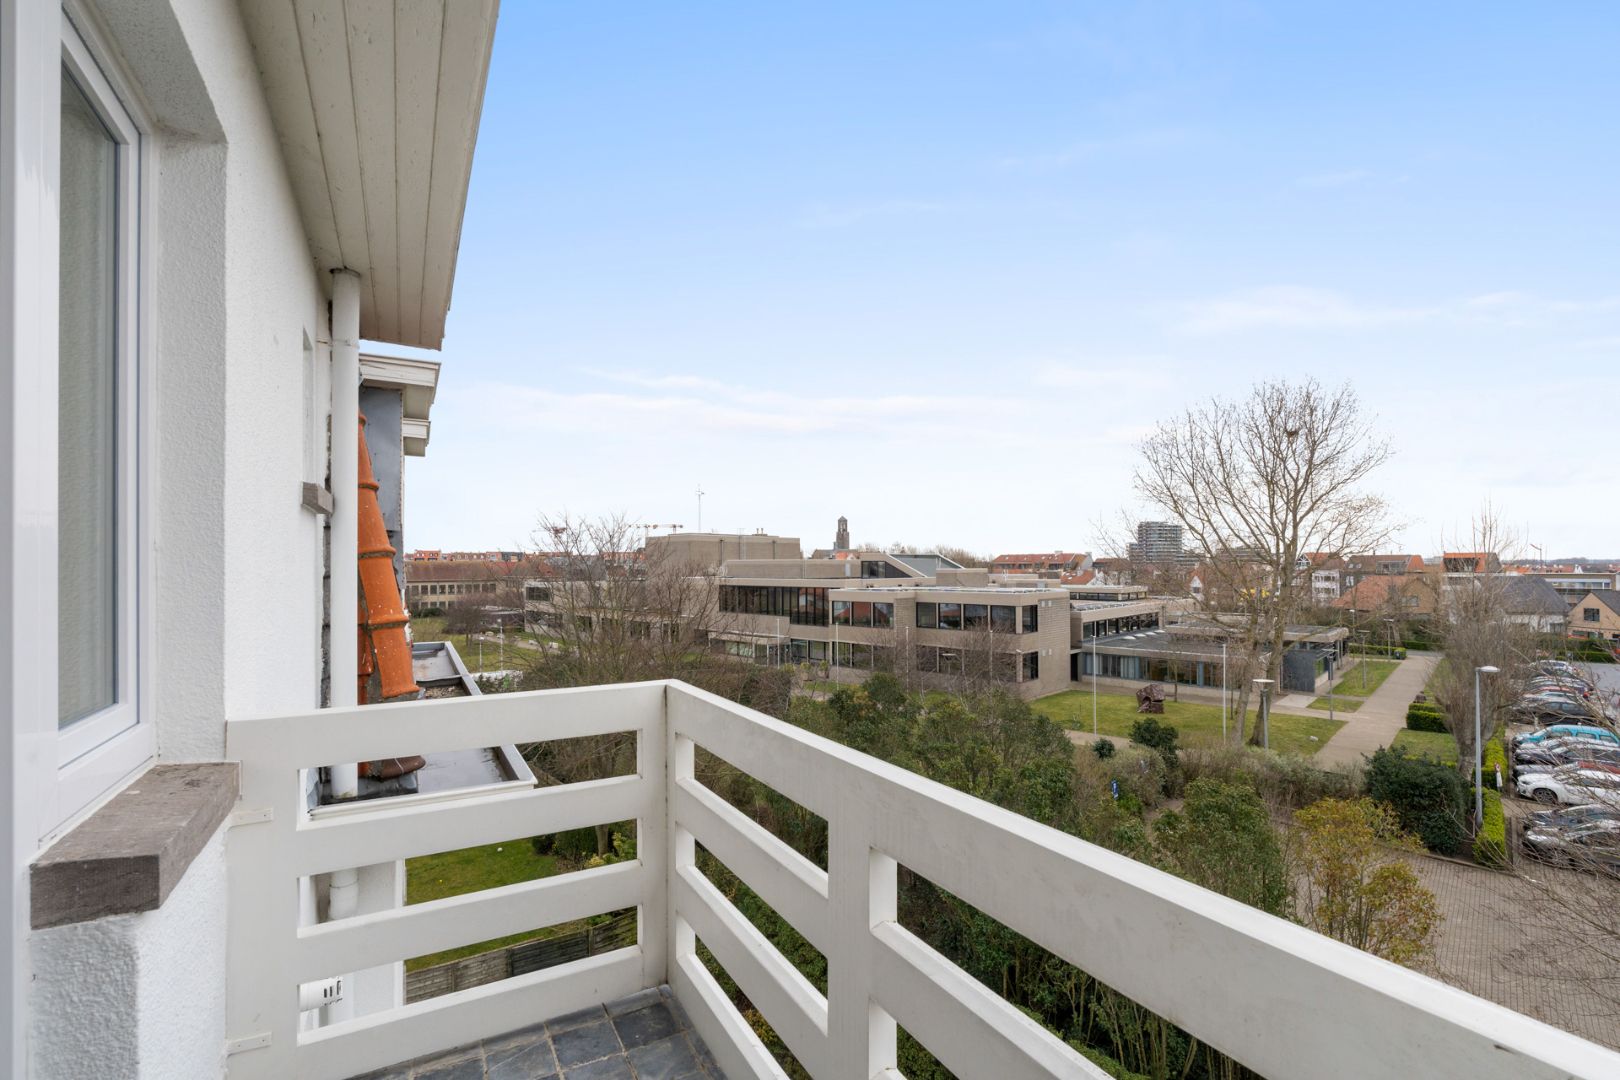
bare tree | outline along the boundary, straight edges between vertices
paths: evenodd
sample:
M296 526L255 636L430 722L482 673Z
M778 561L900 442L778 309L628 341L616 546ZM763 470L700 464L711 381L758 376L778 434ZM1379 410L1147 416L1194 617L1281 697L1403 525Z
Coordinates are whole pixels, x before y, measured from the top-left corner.
M690 678L708 664L711 636L721 628L717 582L713 572L698 569L674 559L664 546L637 547L636 531L622 516L590 520L567 518L543 519L536 537L550 553L532 584L537 598L526 603L531 623L553 643L531 655L525 685L533 688L586 685L663 678Z
M1479 679L1481 739L1488 741L1507 719L1507 710L1518 698L1541 644L1542 635L1534 623L1512 609L1511 595L1517 581L1516 577L1485 571L1444 578L1436 588L1440 590L1437 630L1445 656L1429 687L1458 745L1458 767L1471 784L1474 755L1474 698L1477 668L1495 666L1499 672ZM1465 542L1455 541L1446 546L1467 548L1468 553L1509 559L1516 553L1519 541L1488 503L1475 518ZM1606 725L1601 708L1595 702L1590 706L1592 721Z
M1376 435L1349 385L1328 391L1311 379L1297 385L1281 380L1258 384L1244 400L1215 400L1164 423L1141 446L1142 461L1134 476L1138 495L1180 521L1204 577L1205 605L1233 615L1239 664L1258 659L1270 679L1279 680L1288 625L1310 601L1309 575L1300 576L1300 558L1305 552L1370 550L1388 534L1388 510L1383 498L1361 490L1371 473L1391 457L1388 443ZM1248 679L1236 686L1239 738L1248 702Z

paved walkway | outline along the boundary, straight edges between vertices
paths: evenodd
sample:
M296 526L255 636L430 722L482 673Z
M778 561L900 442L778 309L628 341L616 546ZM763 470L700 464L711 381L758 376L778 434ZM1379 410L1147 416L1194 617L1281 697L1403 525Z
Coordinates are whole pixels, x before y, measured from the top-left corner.
M1387 746L1405 726L1406 711L1416 694L1422 690L1440 659L1437 653L1409 653L1407 657L1369 697L1353 712L1339 714L1346 723L1317 753L1314 760L1322 768L1354 764L1380 747Z

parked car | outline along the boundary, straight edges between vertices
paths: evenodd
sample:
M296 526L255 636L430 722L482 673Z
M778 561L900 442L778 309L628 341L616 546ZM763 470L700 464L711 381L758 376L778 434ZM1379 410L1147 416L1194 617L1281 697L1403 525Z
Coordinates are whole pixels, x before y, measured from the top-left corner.
M1612 768L1597 767L1587 768L1585 762L1561 766L1550 772L1531 772L1520 775L1516 781L1516 792L1520 797L1533 799L1546 805L1595 805L1620 808L1620 766Z
M1565 827L1531 827L1524 832L1522 850L1529 856L1548 862L1620 876L1620 821L1598 820Z
M1620 748L1590 740L1556 740L1551 743L1534 745L1516 752L1512 762L1511 779L1516 781L1519 776L1531 772L1545 772L1560 766L1583 762L1606 766L1620 766Z
M1549 810L1534 811L1527 815L1526 827L1566 827L1598 821L1611 821L1620 822L1620 809L1598 804L1561 807Z
M1576 737L1587 738L1610 743L1620 746L1620 736L1606 728L1584 724L1555 724L1533 732L1522 733L1513 737L1511 742L1514 747L1543 742L1549 739L1565 737Z
M1583 682L1579 682L1549 678L1542 678L1529 680L1525 685L1526 692L1546 693L1544 692L1565 693L1574 696L1585 697L1590 696L1593 687Z
M1548 660L1536 661L1533 666L1536 670L1551 674L1581 677L1580 669L1566 661L1554 660Z
M1515 713L1521 718L1542 725L1564 722L1587 722L1598 720L1612 723L1612 717L1592 703L1563 698L1533 697L1522 700L1513 707Z

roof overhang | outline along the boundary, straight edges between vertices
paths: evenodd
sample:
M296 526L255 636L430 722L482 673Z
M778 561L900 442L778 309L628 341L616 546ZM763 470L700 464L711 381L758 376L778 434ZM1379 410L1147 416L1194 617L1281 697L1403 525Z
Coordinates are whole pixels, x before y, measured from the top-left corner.
M424 457L431 430L429 415L435 397L440 368L438 361L368 354L360 354L361 383L364 387L399 390L402 398L402 435L405 455Z
M499 0L425 0L411 4L326 0L241 0L240 5L315 264L323 271L347 268L362 276L360 332L365 339L433 349L441 348Z

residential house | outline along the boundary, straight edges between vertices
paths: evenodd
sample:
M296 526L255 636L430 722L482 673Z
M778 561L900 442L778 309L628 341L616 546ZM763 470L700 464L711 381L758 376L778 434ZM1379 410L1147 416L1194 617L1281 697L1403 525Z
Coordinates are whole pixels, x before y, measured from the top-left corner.
M1424 570L1424 561L1421 555L1403 554L1366 554L1345 556L1341 575L1341 593L1354 587L1361 581L1370 576L1383 576L1421 574Z
M1088 553L1060 552L1009 554L996 555L988 566L992 573L1005 574L1037 574L1053 576L1077 575L1092 568L1093 559Z
M1620 591L1604 589L1590 591L1574 603L1568 610L1568 634L1573 637L1596 638L1612 642L1620 642Z
M1538 577L1507 574L1501 575L1502 581L1504 610L1511 621L1527 626L1540 633L1564 635L1569 627L1570 610L1564 599L1550 584Z
M1536 577L1548 583L1572 606L1578 601L1583 600L1589 592L1620 590L1620 573L1577 567L1569 570L1554 570L1528 571Z
M780 1076L756 1031L767 1022L815 1077L895 1076L900 1026L958 1076L1096 1076L1096 1067L902 927L896 913L901 865L1265 1075L1462 1073L1480 1080L1617 1075L1619 1054L676 681L359 706L361 577L386 577L388 539L373 511L360 433L361 339L429 350L441 347L495 23L494 0L197 2L193 0L0 0L0 364L8 481L1 485L6 843L0 1072L20 1080L339 1080L459 1048L458 1072L481 1071L484 1040L639 994L598 1021L607 1040L631 1010L673 998L727 1076ZM517 785L456 800L427 793L311 806L315 788L342 789L361 763L619 732L635 738L634 770L588 784ZM395 868L404 860L628 819L637 822L636 857L590 870L405 906ZM403 959L625 908L635 911L634 943L420 1002L361 1007L368 988L393 993ZM827 822L827 865L811 865L697 779L700 746ZM826 993L806 982L696 867L701 842L828 959ZM735 1008L702 958L719 962L759 1009L752 1023Z

